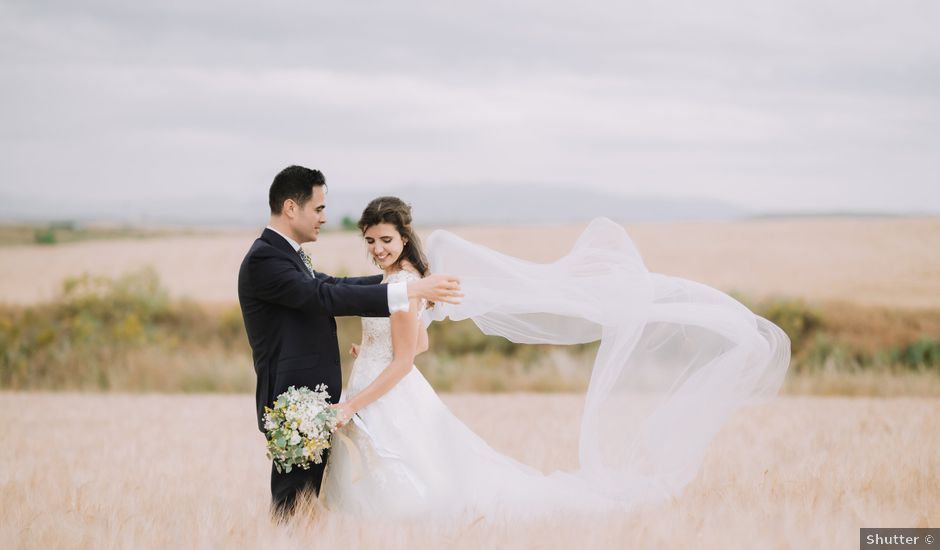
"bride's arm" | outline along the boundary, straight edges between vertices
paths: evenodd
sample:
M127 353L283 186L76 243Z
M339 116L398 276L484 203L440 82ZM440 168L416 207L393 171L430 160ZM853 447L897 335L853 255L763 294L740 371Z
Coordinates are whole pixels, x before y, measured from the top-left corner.
M390 317L393 352L393 358L390 364L377 376L375 380L359 393L343 403L336 405L341 411L340 416L343 422L360 410L367 406L385 394L399 382L412 368L419 338L418 300L411 300L409 311L392 313Z
M423 323L419 321L418 326L419 324L418 330L416 351L415 356L429 350L429 340L427 327Z

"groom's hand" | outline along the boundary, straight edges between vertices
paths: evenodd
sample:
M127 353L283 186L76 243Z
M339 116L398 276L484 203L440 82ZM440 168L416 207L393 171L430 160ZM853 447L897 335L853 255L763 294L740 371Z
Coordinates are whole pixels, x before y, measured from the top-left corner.
M440 302L452 304L459 304L461 299L464 295L460 290L460 282L458 278L454 276L441 274L434 274L416 281L408 281L408 295L409 299L417 298L427 300L433 302Z

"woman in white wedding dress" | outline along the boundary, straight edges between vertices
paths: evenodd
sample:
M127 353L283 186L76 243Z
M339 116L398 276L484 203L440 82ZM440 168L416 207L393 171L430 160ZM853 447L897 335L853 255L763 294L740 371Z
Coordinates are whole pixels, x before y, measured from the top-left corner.
M385 272L387 282L406 280L442 270L460 276L465 298L461 305L438 305L429 309L417 302L388 318L363 318L363 340L339 406L348 422L334 441L320 498L328 509L363 517L513 520L564 511L589 513L620 509L675 496L693 479L708 443L732 414L744 404L776 394L789 363L789 340L781 330L720 291L687 280L649 273L624 229L603 218L592 222L569 253L551 264L536 264L507 256L439 230L430 237L427 262L411 225L411 208L395 197L380 197L367 206L359 224L374 262ZM427 347L426 324L445 318L473 320L481 330L516 342L566 344L601 341L582 413L578 471L544 474L495 451L451 413L412 362L416 354Z

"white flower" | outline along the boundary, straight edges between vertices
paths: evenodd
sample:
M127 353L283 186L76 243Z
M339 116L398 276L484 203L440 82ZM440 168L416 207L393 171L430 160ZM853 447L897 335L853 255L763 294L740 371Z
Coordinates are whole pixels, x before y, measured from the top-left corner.
M277 398L275 405L276 412L265 416L263 421L266 431L284 430L280 433L286 433L288 448L277 448L276 439L268 440L269 457L282 466L298 466L306 468L310 462L321 463L323 448L329 448L329 437L336 423L335 412L330 407L330 397L325 385L316 385L314 391L307 387L291 387ZM316 449L302 444L311 440L315 441ZM298 456L287 458L298 450Z

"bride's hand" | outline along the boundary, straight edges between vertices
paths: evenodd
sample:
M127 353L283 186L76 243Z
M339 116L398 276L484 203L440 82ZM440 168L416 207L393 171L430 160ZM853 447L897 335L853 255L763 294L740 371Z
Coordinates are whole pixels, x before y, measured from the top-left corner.
M353 343L349 351L350 355L351 355L355 358L357 358L359 353L360 345L355 343Z
M337 428L340 428L346 425L351 418L356 412L349 407L347 403L343 402L345 403L331 404L330 408L338 411L338 419Z

